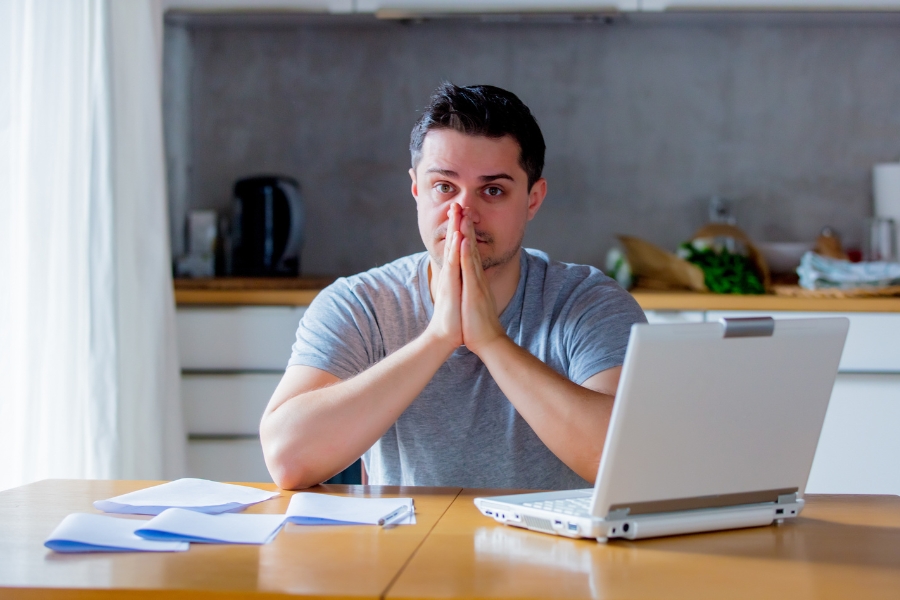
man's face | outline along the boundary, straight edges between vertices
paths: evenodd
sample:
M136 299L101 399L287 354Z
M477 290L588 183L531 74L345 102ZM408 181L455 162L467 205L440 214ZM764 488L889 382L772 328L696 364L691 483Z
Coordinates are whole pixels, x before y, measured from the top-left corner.
M490 269L506 265L517 258L527 223L536 213L546 193L546 181L540 178L529 191L526 173L519 163L520 147L513 137L492 138L469 135L446 129L428 131L423 142L421 158L416 168L411 170L412 192L417 204L419 232L432 260L441 268L448 222L448 211L453 203L459 204L472 218L483 268L490 274Z

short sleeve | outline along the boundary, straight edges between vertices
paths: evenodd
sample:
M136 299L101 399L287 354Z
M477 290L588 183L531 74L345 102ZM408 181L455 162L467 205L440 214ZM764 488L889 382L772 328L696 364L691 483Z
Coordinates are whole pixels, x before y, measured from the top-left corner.
M288 366L299 365L311 366L328 372L341 379L347 379L365 370L383 357L382 345L371 306L355 292L347 279L341 278L318 294L305 312L300 321Z
M580 292L575 296L569 317L565 340L569 379L580 384L596 374L623 364L632 325L646 322L646 318L641 308L631 295L610 278L601 275L602 280L592 282L588 280L582 283Z

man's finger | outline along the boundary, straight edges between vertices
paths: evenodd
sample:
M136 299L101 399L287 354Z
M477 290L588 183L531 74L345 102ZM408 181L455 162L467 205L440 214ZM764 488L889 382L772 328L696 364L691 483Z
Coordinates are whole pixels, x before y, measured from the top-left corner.
M454 232L458 229L458 211L457 206L454 202L448 210L448 222L444 242L444 263L447 264L450 258L452 241Z

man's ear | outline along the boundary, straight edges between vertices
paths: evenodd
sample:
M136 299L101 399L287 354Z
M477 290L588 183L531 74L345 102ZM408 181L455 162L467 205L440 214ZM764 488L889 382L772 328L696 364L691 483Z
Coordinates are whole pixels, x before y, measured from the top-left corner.
M415 170L410 167L409 172L411 179L411 193L416 200L418 198L417 179Z
M541 178L534 183L529 192L528 211L528 220L532 220L545 199L547 191L547 184L546 179Z

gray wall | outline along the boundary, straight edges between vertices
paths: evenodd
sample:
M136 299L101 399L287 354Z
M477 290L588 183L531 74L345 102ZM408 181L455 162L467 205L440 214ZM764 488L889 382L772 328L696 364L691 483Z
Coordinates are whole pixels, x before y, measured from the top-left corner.
M513 90L529 105L541 124L547 143L548 199L526 235L526 244L546 250L556 259L600 265L617 232L635 234L672 249L704 222L707 198L718 194L738 201L738 223L756 240L812 240L823 225L834 225L851 245L862 240L864 219L871 214L871 166L900 158L900 29L898 21L824 19L671 18L619 19L612 24L492 23L442 21L408 24L361 19L183 19L169 21L166 70L167 110L182 117L168 117L170 168L176 170L172 212L177 232L186 207L228 209L233 180L257 172L286 173L300 180L307 205L307 244L302 261L305 274L349 274L421 249L409 186L408 133L430 92L444 78L460 84L489 83Z

